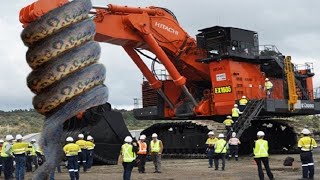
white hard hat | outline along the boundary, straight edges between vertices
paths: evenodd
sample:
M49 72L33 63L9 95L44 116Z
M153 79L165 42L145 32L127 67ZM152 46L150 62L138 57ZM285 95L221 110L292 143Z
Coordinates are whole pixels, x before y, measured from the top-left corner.
M4 140L2 139L0 139L0 143L4 143Z
M125 142L130 143L131 143L133 139L131 138L133 137L127 136L126 136L124 140Z
M88 137L87 135L87 140L93 140L93 137L89 135Z
M145 140L146 139L146 135L142 134L139 139L141 140Z
M236 104L234 104L234 107L238 107L238 105Z
M269 81L268 77L267 79L266 77L265 81Z
M153 133L152 136L152 138L157 138L159 136L155 133Z
M236 132L232 132L232 137L236 137Z
M22 135L21 134L17 134L16 136L16 140L21 140L22 139Z
M213 131L209 131L208 134L209 135L214 135L214 132Z
M246 96L242 96L243 99L246 99Z
M233 118L230 116L230 115L226 117L228 118Z
M220 134L219 133L218 138L224 138L224 134Z
M32 139L31 142L36 142L36 139Z
M84 138L84 135L83 134L79 134L78 137L79 138Z
M67 137L66 140L68 142L73 142L74 141L72 137Z
M11 135L7 135L5 139L7 140L5 141L9 141L14 139L15 138Z
M308 129L304 128L301 133L305 135L308 135L312 133L308 130Z
M257 136L265 136L265 133L262 131L258 131L257 134Z

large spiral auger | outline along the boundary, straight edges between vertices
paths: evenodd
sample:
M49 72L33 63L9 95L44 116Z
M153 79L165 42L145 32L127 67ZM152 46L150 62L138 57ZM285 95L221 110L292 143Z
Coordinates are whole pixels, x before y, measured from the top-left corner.
M103 83L106 71L103 65L98 63L100 52L100 47L98 43L93 40L95 33L95 24L89 16L89 12L92 6L90 0L75 0L66 4L47 13L40 18L28 25L23 31L21 35L24 44L29 48L26 55L27 61L32 70L27 79L27 86L36 94L33 100L33 106L38 112L46 117L43 128L40 144L46 157L46 162L35 172L34 179L47 179L49 174L53 171L63 156L62 147L66 135L63 131L63 123L78 113L90 108L96 106L106 103L108 98L108 89Z

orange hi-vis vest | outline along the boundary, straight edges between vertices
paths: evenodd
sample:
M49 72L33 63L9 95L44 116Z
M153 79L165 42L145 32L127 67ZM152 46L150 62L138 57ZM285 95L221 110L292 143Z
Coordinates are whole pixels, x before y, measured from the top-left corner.
M138 141L139 147L139 151L136 153L139 154L143 155L147 154L147 144L144 142Z

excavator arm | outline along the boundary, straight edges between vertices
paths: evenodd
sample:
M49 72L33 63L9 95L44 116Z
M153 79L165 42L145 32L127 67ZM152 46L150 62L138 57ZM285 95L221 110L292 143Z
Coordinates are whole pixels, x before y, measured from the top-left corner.
M190 78L202 80L211 78L208 72L208 65L196 62L196 60L205 57L205 51L197 48L196 41L192 38L182 29L173 13L166 9L152 6L146 8L122 6L110 4L106 7L93 7L92 13L96 27L96 31L95 40L98 41L122 46L146 78L151 85L165 101L171 110L171 114L174 114L175 106L175 102L171 102L162 89L162 82L158 80L139 56L135 50L137 48L148 50L154 54L165 67L176 86L180 87L185 96L191 101L194 107L197 107L198 103L189 91L186 85L186 77L181 75L181 71L187 71L192 72ZM57 0L53 1L45 0L38 0L38 1L22 9L20 13L20 21L26 26L35 19L40 17L47 12L68 2L64 0ZM176 68L179 63L179 70Z

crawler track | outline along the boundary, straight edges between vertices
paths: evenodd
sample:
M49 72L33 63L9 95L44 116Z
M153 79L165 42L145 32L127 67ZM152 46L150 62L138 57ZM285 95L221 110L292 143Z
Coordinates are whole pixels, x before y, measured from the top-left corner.
M214 131L216 136L220 133L226 133L223 124L218 122L206 120L196 120L192 121L177 121L166 123L159 123L151 126L143 131L141 134L146 134L149 141L152 133L157 133L164 144L163 158L180 158L185 159L206 158L206 147L205 142L207 138L207 134L210 130ZM294 128L299 126L297 126L295 121L288 119L271 119L265 118L263 119L257 119L252 121L252 125L244 132L240 139L242 143L239 150L241 154L248 154L252 153L253 143L256 138L257 131L262 130L266 133L266 139L269 141L270 153L298 153L296 146L297 142L297 132L301 130Z

